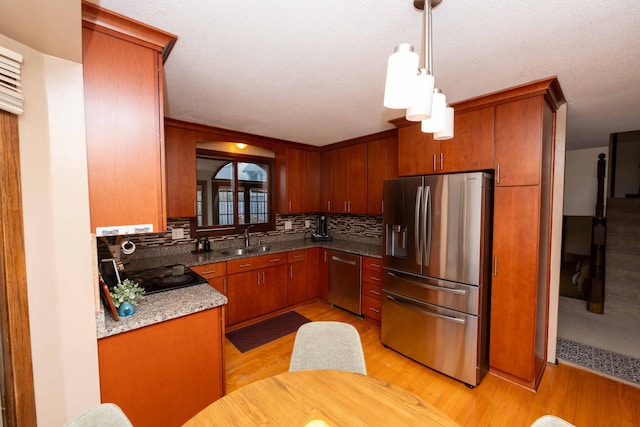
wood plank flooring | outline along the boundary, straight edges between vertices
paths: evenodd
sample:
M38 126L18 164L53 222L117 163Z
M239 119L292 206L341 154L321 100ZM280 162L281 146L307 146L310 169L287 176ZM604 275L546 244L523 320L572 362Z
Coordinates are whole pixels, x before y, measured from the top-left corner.
M382 379L406 389L440 409L463 426L529 426L542 415L551 414L558 416L577 426L640 426L640 389L567 365L547 366L538 391L534 393L489 374L483 380L476 388L470 389L463 384L419 364L383 346L379 340L380 331L379 326L321 301L317 301L294 309L311 320L333 320L351 323L359 330L364 350L368 375ZM225 347L226 379L227 393L253 381L287 371L295 334L291 334L276 341L242 354L227 339Z

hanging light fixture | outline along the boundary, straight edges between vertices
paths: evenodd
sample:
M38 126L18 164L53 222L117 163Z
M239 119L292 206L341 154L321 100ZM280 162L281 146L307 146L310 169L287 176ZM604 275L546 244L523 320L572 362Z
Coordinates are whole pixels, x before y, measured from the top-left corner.
M453 138L454 110L446 103L446 97L440 89L435 88L435 80L433 74L432 47L432 9L440 4L442 0L414 0L414 7L424 11L423 15L424 27L423 60L422 67L418 66L419 58L411 44L403 43L397 46L388 61L384 100L384 107L395 109L406 109L406 119L410 121L421 121L421 130L426 133L434 133L434 139L443 140Z

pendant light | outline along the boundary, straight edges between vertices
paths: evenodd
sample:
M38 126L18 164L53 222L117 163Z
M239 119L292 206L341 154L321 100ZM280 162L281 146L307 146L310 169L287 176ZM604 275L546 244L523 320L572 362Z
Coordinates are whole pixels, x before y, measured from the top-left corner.
M445 96L440 89L435 88L435 80L433 74L432 47L432 9L440 4L442 0L414 0L414 7L423 10L424 38L423 48L424 52L422 68L417 68L419 59L412 45L404 43L397 46L388 61L384 100L384 107L398 109L406 109L406 119L410 121L421 121L421 131L428 133L434 133L434 139L442 140L453 138L453 128L454 112L453 108L447 105Z

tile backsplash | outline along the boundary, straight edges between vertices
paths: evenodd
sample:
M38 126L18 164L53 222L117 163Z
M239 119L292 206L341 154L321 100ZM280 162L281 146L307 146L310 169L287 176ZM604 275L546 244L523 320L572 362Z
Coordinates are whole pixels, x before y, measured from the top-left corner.
M381 243L382 237L382 216L376 215L351 215L327 214L328 222L328 232L335 239L346 239L374 244ZM143 256L144 249L174 247L175 251L191 250L196 240L190 236L189 218L168 219L166 232L160 233L154 233L130 235L129 239L136 245L136 251L132 256ZM267 242L281 241L307 237L315 231L317 214L280 215L276 214L276 230L262 233L258 232L250 232L253 241L261 240ZM244 234L232 234L225 236L210 237L211 242L217 246L236 246L242 244ZM172 232L173 228L183 228L185 237L178 239L172 239ZM285 221L291 221L292 225L291 229L285 229ZM116 237L109 237L109 244L113 244ZM310 229L305 227L305 221L309 221L311 225ZM188 244L188 248L183 246Z

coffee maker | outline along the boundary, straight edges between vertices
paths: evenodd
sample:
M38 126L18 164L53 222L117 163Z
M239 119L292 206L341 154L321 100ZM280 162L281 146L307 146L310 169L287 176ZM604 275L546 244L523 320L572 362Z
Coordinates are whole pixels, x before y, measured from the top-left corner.
M316 228L316 232L312 234L312 239L315 241L330 241L331 237L328 233L327 228L328 220L326 215L322 214L318 216L317 221Z

